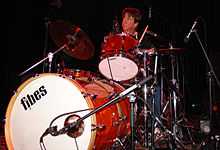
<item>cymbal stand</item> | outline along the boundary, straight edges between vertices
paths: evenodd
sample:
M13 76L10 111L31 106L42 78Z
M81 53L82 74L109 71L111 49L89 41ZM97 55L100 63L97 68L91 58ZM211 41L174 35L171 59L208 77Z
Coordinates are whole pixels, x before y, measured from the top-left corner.
M48 17L46 17L44 18L45 22L45 29L44 42L44 46L43 57L45 57L47 52L48 44L48 34L49 22L50 22ZM43 72L45 72L45 68L46 64L45 62L43 65Z
M156 90L157 87L156 87L158 83L157 82L157 77L158 61L158 53L156 50L155 55L154 70L154 82L151 87L152 93L152 104L151 108L152 106L152 112L150 112L156 116L158 116L158 113L160 112L157 112L157 115L155 111L156 105L156 104L155 100L159 100L154 98L156 98L157 90L156 92L157 88ZM155 117L152 117L151 122L151 145L150 149L154 149L153 150L155 149L154 140L155 124L156 122ZM157 105L157 111L160 111L159 110L158 106ZM158 105L158 101L157 104Z
M144 135L144 147L147 147L151 144L147 143L149 142L148 139L148 133L149 135L148 128L148 124L147 109L148 109L146 105L144 105L144 132L145 130ZM147 53L145 50L143 53L143 63L144 67L143 65L144 68L143 75L145 79L147 76L147 70L148 72L147 63ZM143 85L144 99L145 103L148 103L148 89L147 84L145 84Z
M145 130L144 135L144 143L143 141L144 147L148 147L150 145L151 147L151 143L149 143L148 138L149 133L148 130L148 119L147 114L148 110L146 109L148 109L146 105L144 105L144 132ZM148 72L147 59L148 54L147 51L142 51L144 52L140 54L143 56L143 68L144 66L142 73L144 78L146 78L149 74ZM147 84L144 84L142 90L143 88L144 95L143 93L144 98L144 102L147 103L148 103L148 89ZM140 50L138 49L148 29L148 25L146 25L144 30L138 42L137 49L135 50Z
M155 121L154 117L149 118L147 114L148 110L148 109L147 105L144 105L144 141L144 147L149 147L149 149L154 149L154 132L155 128L154 127ZM155 95L157 82L157 78L158 60L158 54L159 53L155 52L154 75L154 82L151 86L150 88L145 84L143 85L144 101L145 104L150 102L147 101L150 101L151 109L152 107L151 112L153 114L155 114ZM147 58L148 54L145 50L143 53L143 60L144 68L143 75L145 79L149 74L148 71ZM151 90L152 96L153 97L149 98L149 89ZM150 138L150 139L147 138L151 137ZM149 128L150 126L150 130Z
M48 56L42 59L38 62L33 65L24 71L19 74L19 76L21 76L28 72L29 71L43 62L48 59L50 59L48 60L52 62L53 55L64 49L66 46L66 44L65 44L62 46L54 52L53 53L49 53ZM50 66L49 69L51 69Z

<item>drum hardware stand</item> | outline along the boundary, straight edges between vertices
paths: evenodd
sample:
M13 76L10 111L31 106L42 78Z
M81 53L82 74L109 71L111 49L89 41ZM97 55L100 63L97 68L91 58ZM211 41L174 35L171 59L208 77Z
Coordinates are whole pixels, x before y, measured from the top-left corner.
M154 122L154 120L150 119L147 114L148 110L147 106L145 104L144 106L144 137L143 135L144 140L143 141L144 147L155 147L153 146L154 140L154 129L152 125ZM147 51L140 52L139 50L139 46L143 38L145 33L147 32L148 26L149 25L147 25L139 41L139 43L136 49L136 53L139 54L141 54L143 57L143 69L142 73L144 78L145 78L149 75L148 68L149 70L147 63L147 58L148 54ZM147 84L144 84L142 90L143 88L143 92L144 102L147 103L148 103L148 96L149 92L150 92L148 87ZM157 71L156 73L157 68L158 56L158 55L156 55L155 61L154 80L156 80ZM154 106L154 98L152 98L152 106ZM149 128L148 126L151 126L151 130L149 133ZM150 136L150 140L148 139ZM154 111L154 107L153 110L151 111ZM149 124L150 121L150 125Z
M148 147L149 143L148 145L148 134L149 136L148 129L148 124L147 111L147 107L148 106L144 105L144 132L145 130L144 135L144 147ZM142 53L143 57L143 63L144 67L143 65L144 68L143 69L144 71L142 72L145 79L147 76L147 52L145 51ZM146 104L147 102L148 98L147 100L148 94L147 96L148 92L148 89L146 84L145 83L143 87L144 95L144 100ZM143 33L142 34L138 42L138 45L137 47L138 49L148 29L148 25L146 25L146 26Z
M175 57L174 54L172 54L170 55L171 61L171 78L172 78L168 85L171 89L170 98L170 103L171 121L171 128L174 135L174 138L177 137L178 122L177 113L177 103L178 99L183 98L182 94L179 91L179 85L178 80L180 79L176 79L175 76L179 77L179 68L178 63L176 59L176 55ZM177 146L173 137L169 137L171 138L171 145L170 145L172 149L177 149ZM173 47L171 43L170 44L170 48L172 49ZM176 66L176 70L175 72L175 68ZM176 76L175 74L176 71ZM189 135L191 135L190 133ZM188 131L188 128L187 129Z
M134 136L135 136L134 132L135 134L134 129L134 114L135 100L136 99L135 94L136 93L132 92L128 95L129 99L131 112L130 110L130 124L131 132L131 136L130 141L131 139L131 148L130 146L131 150L135 150L135 143Z
M161 100L163 100L163 96L164 82L165 80L168 84L168 86L171 90L170 96L170 100L166 103L164 108L163 109L161 114L160 115L161 118L162 116L168 107L168 105L170 105L171 119L171 131L173 131L169 134L171 139L171 144L170 142L171 149L177 149L175 141L177 141L181 147L185 147L183 145L177 136L177 100L178 98L182 98L183 97L181 93L179 91L177 82L175 78L175 66L174 64L175 60L175 56L171 55L170 54L171 60L171 70L172 78L171 82L168 80L163 71L163 69L162 62L160 68L161 78L160 76L161 82L161 90L160 88L161 94ZM155 76L157 74L156 69L156 59L155 62L155 68L154 72ZM157 124L157 122L156 122L154 126L158 125ZM171 46L172 48L172 45Z
M156 50L155 55L154 70L154 74L155 78L154 82L152 86L154 87L150 89L152 89L153 96L152 97L152 109L153 107L152 112L155 116L155 107L156 107L155 103L156 105L155 100L156 87L158 83L157 78L158 61L158 53ZM151 138L152 148L155 149L155 144L154 146L155 141L154 140L155 126L155 122L156 122L154 118L151 120ZM157 111L159 111L159 108L157 108ZM158 105L158 102L157 103Z
M148 133L147 131L148 127L147 112L147 108L145 104L144 107L144 132L145 130L144 135L144 147L147 147L148 145ZM147 77L147 62L146 64L147 58L147 52L145 52L143 53L144 57L143 58L144 70L143 74L144 78ZM145 83L143 87L144 95L144 101L147 102L147 97L148 89L146 84Z
M177 121L177 107L176 109L177 103L177 96L175 91L173 89L170 95L170 102L171 100L170 104L171 108L170 106L171 110L170 109L171 114L171 127L173 134L174 132L174 137L178 136L177 135L176 133L177 127L176 123ZM170 56L171 58L171 72L172 76L171 74L172 78L171 81L173 86L177 86L176 80L175 77L175 69L174 65L175 61L175 56L171 54ZM170 145L172 149L176 149L175 141L174 140L172 136L171 138L171 145Z
M164 69L162 65L164 63L160 63L160 71L161 77L160 75L161 83L161 90L160 88L161 92L161 98L163 101L163 91L164 83L165 81L168 85L168 88L172 90L172 91L176 93L176 97L182 99L183 99L183 95L180 92L176 85L173 85L173 82L170 82L167 77L164 73L163 71ZM180 122L185 121L187 122L188 121L184 119L186 118L183 118L179 120L176 120L175 124L177 125L175 126L180 126L186 128L187 133L189 137L188 137L191 142L192 142L193 146L195 146L195 141L194 141L190 132L190 128L194 128L193 127L185 125L180 124ZM160 118L163 118L163 115L168 108L169 104L172 112L174 115L174 111L172 110L175 110L172 105L173 101L172 103L172 95L170 99L170 100L166 102L165 106L164 106L162 111L160 115ZM176 130L171 132L174 134L173 135L171 134L169 135L173 136L173 140L176 140L174 139L176 135ZM180 141L179 139L179 144L183 145ZM157 122L156 121L155 126L159 123ZM172 130L174 129L172 128L171 128ZM173 94L172 92L171 95Z
M182 115L182 119L178 120L177 111L177 103L178 99L183 99L183 95L180 93L179 88L178 77L179 69L178 62L176 60L176 56L175 56L172 54L170 55L171 59L171 65L172 77L171 82L167 82L170 83L167 85L171 88L170 99L170 103L171 121L171 128L174 135L174 136L171 137L171 141L170 145L172 149L177 149L177 146L174 139L172 138L175 137L174 138L178 136L177 134L178 130L178 126L181 126L179 123L186 119ZM183 124L182 127L186 127L187 131L187 135L188 134L191 141L193 145L195 144L192 138L191 134L189 130L190 127L188 127L184 125ZM176 72L177 80L175 77L175 65L176 67ZM172 44L171 47L172 49Z
M150 121L151 130L150 141L148 139L149 134L148 129L148 125L147 108L145 104L144 107L144 139L144 147L148 147L149 146L154 148L154 125L153 125L155 121L153 118ZM147 74L147 69L148 71L147 64L147 53L145 50L142 54L144 58L143 59L144 70L143 73L144 78L146 78ZM148 26L147 24L138 42L137 48L137 50L140 45L146 33L150 31L148 31ZM144 100L146 104L148 100L148 89L146 83L143 87L144 95ZM156 79L157 80L157 72L158 58L158 54L156 51L155 64L154 71L155 81ZM152 101L152 108L153 106L152 113L154 114L155 101L153 96ZM154 82L156 83L157 81L156 81Z
M183 150L187 150L186 149L179 138L176 136L175 136L173 132L169 130L166 126L164 126L160 119L161 118L159 118L154 114L156 113L152 113L153 111L149 104L144 101L144 99L141 99L147 107L149 110L150 115L153 120L155 120L155 121L159 126L162 130L163 131L167 133L169 135L173 137L173 138L179 145ZM156 93L152 93L151 97L152 96Z
M144 105L144 143L144 147L149 147L149 149L155 149L154 142L154 133L155 129L154 127L155 121L154 117L150 118L149 118L147 114L148 110L147 105ZM144 84L143 88L144 98L144 102L145 104L148 103L149 100L152 100L151 103L152 108L151 111L152 114L155 114L155 99L154 94L156 89L155 85L157 84L157 76L158 58L158 54L159 53L155 52L155 58L154 75L154 82L150 89L148 87L147 84ZM148 55L147 51L145 51L142 53L143 57L143 62L144 66L143 70L144 70L142 73L145 78L149 75L147 63L147 55ZM151 90L151 93L153 93L152 99L148 97L150 96L148 95L150 91L148 90ZM150 125L150 130L149 128Z
M27 72L40 64L46 60L49 59L50 64L49 71L51 71L51 65L52 59L54 55L55 54L62 50L66 47L66 44L65 44L62 46L54 52L52 54L51 52L47 54L49 55L33 65L29 68L19 74L19 76L21 76L25 74Z

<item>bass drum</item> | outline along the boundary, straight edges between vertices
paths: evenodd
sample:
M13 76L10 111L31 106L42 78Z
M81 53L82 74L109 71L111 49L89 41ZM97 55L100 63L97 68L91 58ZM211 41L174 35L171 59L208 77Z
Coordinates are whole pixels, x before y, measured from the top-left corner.
M56 126L58 131L63 127L91 112L95 108L104 104L115 94L124 91L123 87L116 83L107 82L106 80L94 79L90 81L82 80L74 80L64 75L53 73L43 73L30 78L23 83L12 97L7 108L6 115L5 134L6 132L6 142L9 149L22 150L37 150L41 149L40 139L42 135L49 126L53 119L60 115L52 124L53 127ZM43 143L47 150L59 150L63 149L67 150L80 149L78 150L94 149L101 150L110 148L114 143L117 138L123 138L130 134L130 114L128 98L124 98L119 102L103 109L89 117L83 120L76 130L57 136L48 135L43 138ZM62 115L65 113L69 115ZM73 112L70 114L67 112Z

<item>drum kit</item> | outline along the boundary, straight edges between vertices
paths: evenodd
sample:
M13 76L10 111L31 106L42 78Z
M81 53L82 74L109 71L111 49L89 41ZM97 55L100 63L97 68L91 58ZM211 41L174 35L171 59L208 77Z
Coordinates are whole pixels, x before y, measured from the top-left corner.
M43 149L54 150L58 150L62 149L69 150L75 149L79 150L92 149L100 150L107 149L136 149L138 144L144 149L154 149L158 146L156 143L156 129L159 129L160 133L164 135L163 140L167 138L167 145L173 148L184 148L183 142L177 133L178 127L177 123L178 119L178 113L177 106L182 99L181 93L179 89L176 77L176 67L177 61L175 61L176 54L185 50L182 48L174 48L171 46L167 48L151 49L142 49L137 46L139 41L124 33L108 36L101 50L100 62L98 66L100 74L85 70L65 68L58 72L52 73L50 66L47 73L36 74L25 81L21 84L12 97L9 103L6 114L5 134L7 145L9 149L36 150ZM22 76L36 66L45 61L51 64L53 56L62 50L71 57L81 60L87 60L94 56L94 46L86 33L78 27L59 20L50 23L50 34L53 40L59 49L50 54L46 57L20 74ZM171 79L164 77L161 67L164 67L159 60L164 56L171 58ZM164 114L168 110L170 118L165 123ZM159 116L156 104L160 105L162 108ZM169 91L168 95L165 99L164 89ZM159 96L156 94L159 86ZM163 81L159 79L167 80L167 84ZM166 106L161 104L167 102Z

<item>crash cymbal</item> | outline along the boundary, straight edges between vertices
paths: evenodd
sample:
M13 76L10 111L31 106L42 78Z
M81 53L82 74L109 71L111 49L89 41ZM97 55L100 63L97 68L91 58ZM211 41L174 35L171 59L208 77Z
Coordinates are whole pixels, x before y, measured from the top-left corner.
M131 36L127 34L123 33L119 33L121 34L117 34L111 35L107 37L105 42L102 48L103 50L103 51L120 50L125 50L125 51L135 47L138 43L138 41Z
M179 53L185 51L185 48L161 48L157 51L159 51L159 53L166 54L175 53Z
M59 21L54 21L49 24L49 32L52 39L55 43L56 45L60 47L64 45L66 45L66 47L64 50L64 52L68 55L77 59L84 60L86 60L90 58L94 55L94 47L91 41L88 36L83 30L78 27L67 22L61 21L63 20L57 20Z

